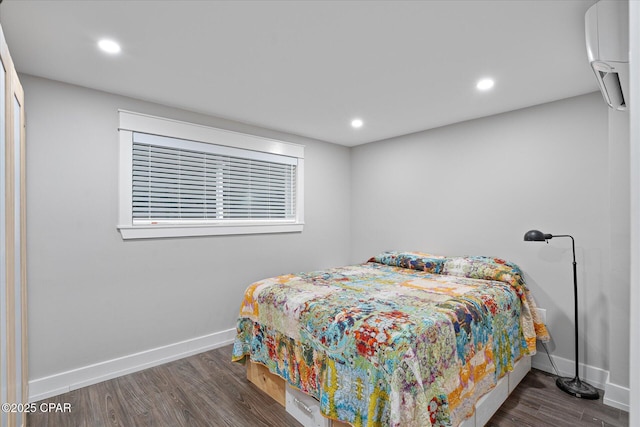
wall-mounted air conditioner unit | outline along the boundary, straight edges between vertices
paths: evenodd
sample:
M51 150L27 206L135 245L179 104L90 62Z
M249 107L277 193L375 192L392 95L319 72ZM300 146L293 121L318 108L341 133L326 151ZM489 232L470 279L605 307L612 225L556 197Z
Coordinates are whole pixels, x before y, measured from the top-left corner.
M585 18L586 42L588 58L593 69L604 98L609 106L617 110L627 110L628 106L629 86L629 59L628 2L617 0L601 0L587 10Z

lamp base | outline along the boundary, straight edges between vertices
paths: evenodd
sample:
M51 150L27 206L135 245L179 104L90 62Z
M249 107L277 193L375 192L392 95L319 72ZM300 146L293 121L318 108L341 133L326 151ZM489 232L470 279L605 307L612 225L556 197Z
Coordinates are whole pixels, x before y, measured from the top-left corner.
M594 400L599 398L599 393L594 387L587 383L583 381L578 377L573 378L565 377L559 377L556 381L556 385L563 391L576 397L586 399L590 399Z

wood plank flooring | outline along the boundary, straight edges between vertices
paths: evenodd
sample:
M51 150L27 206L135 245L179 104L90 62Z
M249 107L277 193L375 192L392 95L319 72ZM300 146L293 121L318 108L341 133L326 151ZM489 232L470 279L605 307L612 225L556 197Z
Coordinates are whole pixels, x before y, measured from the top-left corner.
M38 412L27 416L27 427L100 427L107 426L214 427L221 426L244 427L275 426L297 427L301 425L279 405L246 380L246 367L230 362L231 345L220 348L63 394L37 403L71 403L71 413L48 413ZM487 425L496 427L529 426L603 426L628 427L628 413L603 405L602 400L591 401L574 398L556 388L553 376L533 369Z
M496 427L509 427L544 426L565 427L580 426L625 427L629 425L628 413L603 404L603 393L600 389L600 400L588 400L576 398L558 389L555 383L555 376L533 368L522 381L490 421L487 426Z

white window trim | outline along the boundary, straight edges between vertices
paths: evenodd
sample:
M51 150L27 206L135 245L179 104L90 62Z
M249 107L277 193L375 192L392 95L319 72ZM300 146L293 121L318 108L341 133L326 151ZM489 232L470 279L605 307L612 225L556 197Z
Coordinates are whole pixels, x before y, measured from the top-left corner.
M123 110L119 110L119 212L118 227L123 239L138 239L221 235L279 233L302 232L304 223L304 146L286 142L169 119ZM293 157L297 158L296 215L294 221L269 222L255 220L229 223L142 225L134 225L132 211L132 150L133 132L138 132L219 145L242 149Z

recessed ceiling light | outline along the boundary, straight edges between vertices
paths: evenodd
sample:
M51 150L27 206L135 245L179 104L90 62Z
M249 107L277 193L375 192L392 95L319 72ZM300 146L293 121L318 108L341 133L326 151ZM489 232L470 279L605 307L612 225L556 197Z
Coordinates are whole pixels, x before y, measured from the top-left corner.
M120 45L116 42L112 40L107 39L103 39L98 42L98 44L99 48L105 52L112 54L120 53L121 49Z
M363 126L363 121L360 119L355 119L351 121L351 126L354 128L359 128Z
M477 89L482 90L486 90L491 89L494 85L494 80L489 78L485 78L478 81L477 86L476 84Z

